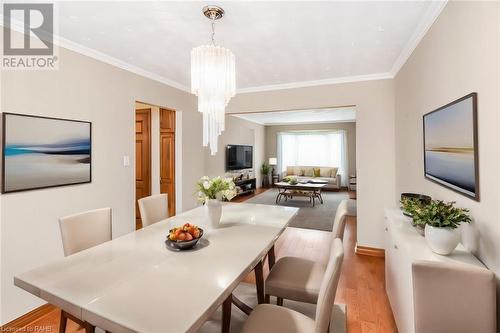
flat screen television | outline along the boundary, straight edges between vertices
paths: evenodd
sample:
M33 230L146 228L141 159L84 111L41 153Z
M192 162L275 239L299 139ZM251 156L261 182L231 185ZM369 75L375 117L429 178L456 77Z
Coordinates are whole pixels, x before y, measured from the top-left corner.
M226 171L246 169L253 168L253 147L245 145L227 145L226 150Z
M423 116L424 142L424 166L425 178L471 198L479 201L479 177L478 154L477 111L477 93L472 93L461 98Z

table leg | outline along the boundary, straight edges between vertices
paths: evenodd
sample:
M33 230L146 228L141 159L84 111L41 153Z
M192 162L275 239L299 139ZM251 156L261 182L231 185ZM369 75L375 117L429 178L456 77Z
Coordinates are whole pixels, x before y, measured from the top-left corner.
M85 333L95 333L95 326L94 326L87 322L84 323Z
M323 200L321 192L321 191L320 189L318 193L321 204L325 203L323 201Z
M260 260L254 269L256 282L257 296L258 304L263 304L264 302L264 286L263 269L262 260Z
M274 244L268 252L268 262L269 270L271 270L275 263L276 262L275 257L275 251Z
M228 297L223 303L222 308L222 333L229 333L231 318L231 309L233 297L231 293Z

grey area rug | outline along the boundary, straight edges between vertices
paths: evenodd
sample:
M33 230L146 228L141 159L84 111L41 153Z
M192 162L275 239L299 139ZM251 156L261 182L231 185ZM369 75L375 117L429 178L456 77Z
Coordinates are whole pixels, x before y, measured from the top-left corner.
M246 283L240 283L233 293L237 297L246 304L252 307L252 308L256 306L257 302L255 285ZM346 333L346 306L343 304L336 304L333 313L333 325L331 328L330 332L339 333ZM214 314L201 328L197 333L221 333L221 324L222 312L220 307ZM314 319L315 315L316 305L312 304L297 302L289 300L284 300L284 306L299 312L309 317ZM246 320L247 316L236 307L232 306L231 316L230 333L236 333L241 331ZM275 304L277 300L273 297L271 297L271 303ZM278 333L287 333L285 332L275 332Z
M335 192L323 191L322 196L324 201L323 205L316 200L316 204L313 208L308 198L302 197L297 197L287 201L281 200L278 205L294 207L300 208L297 216L290 222L289 226L294 227L327 231L331 231L336 211L338 206L341 201L348 198L348 194L345 192ZM270 189L244 202L247 203L263 204L272 205L276 205L275 201L278 191L277 189Z

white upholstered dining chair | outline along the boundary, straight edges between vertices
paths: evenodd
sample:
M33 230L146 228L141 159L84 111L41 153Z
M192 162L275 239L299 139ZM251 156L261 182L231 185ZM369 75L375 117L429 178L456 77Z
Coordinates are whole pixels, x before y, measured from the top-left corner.
M59 218L59 223L65 257L103 243L112 239L112 213L111 208L102 208ZM72 315L62 310L61 313L59 333L64 333L66 329L68 318L86 328L86 332L93 332L95 328Z
M169 217L168 210L168 194L159 194L142 198L138 200L139 208L143 227L150 225L165 219Z
M314 304L317 302L322 280L327 267L323 264L312 260L298 257L283 257L278 260L272 268L265 282L265 293L266 303L269 303L270 296L276 296L278 305L283 305L283 299L287 299ZM348 209L348 200L343 200L339 205L336 212L332 229L332 247L333 245L333 240L337 238L343 239L345 225Z
M317 303L316 314L314 320L300 313L288 308L269 304L260 304L252 311L243 328L242 333L272 333L276 332L299 333L335 333L333 329L335 325L334 320L334 305L335 296L340 276L343 257L343 246L341 240L338 238L332 241L331 253L326 270L321 281L321 286Z

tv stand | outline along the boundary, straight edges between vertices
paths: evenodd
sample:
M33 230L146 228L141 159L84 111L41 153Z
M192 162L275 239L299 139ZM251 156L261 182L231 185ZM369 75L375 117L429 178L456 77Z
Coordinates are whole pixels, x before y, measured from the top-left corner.
M241 190L242 191L238 192L236 196L239 196L247 194L254 193L256 189L256 178L252 178L248 179L238 180L234 182L236 186L240 188Z

